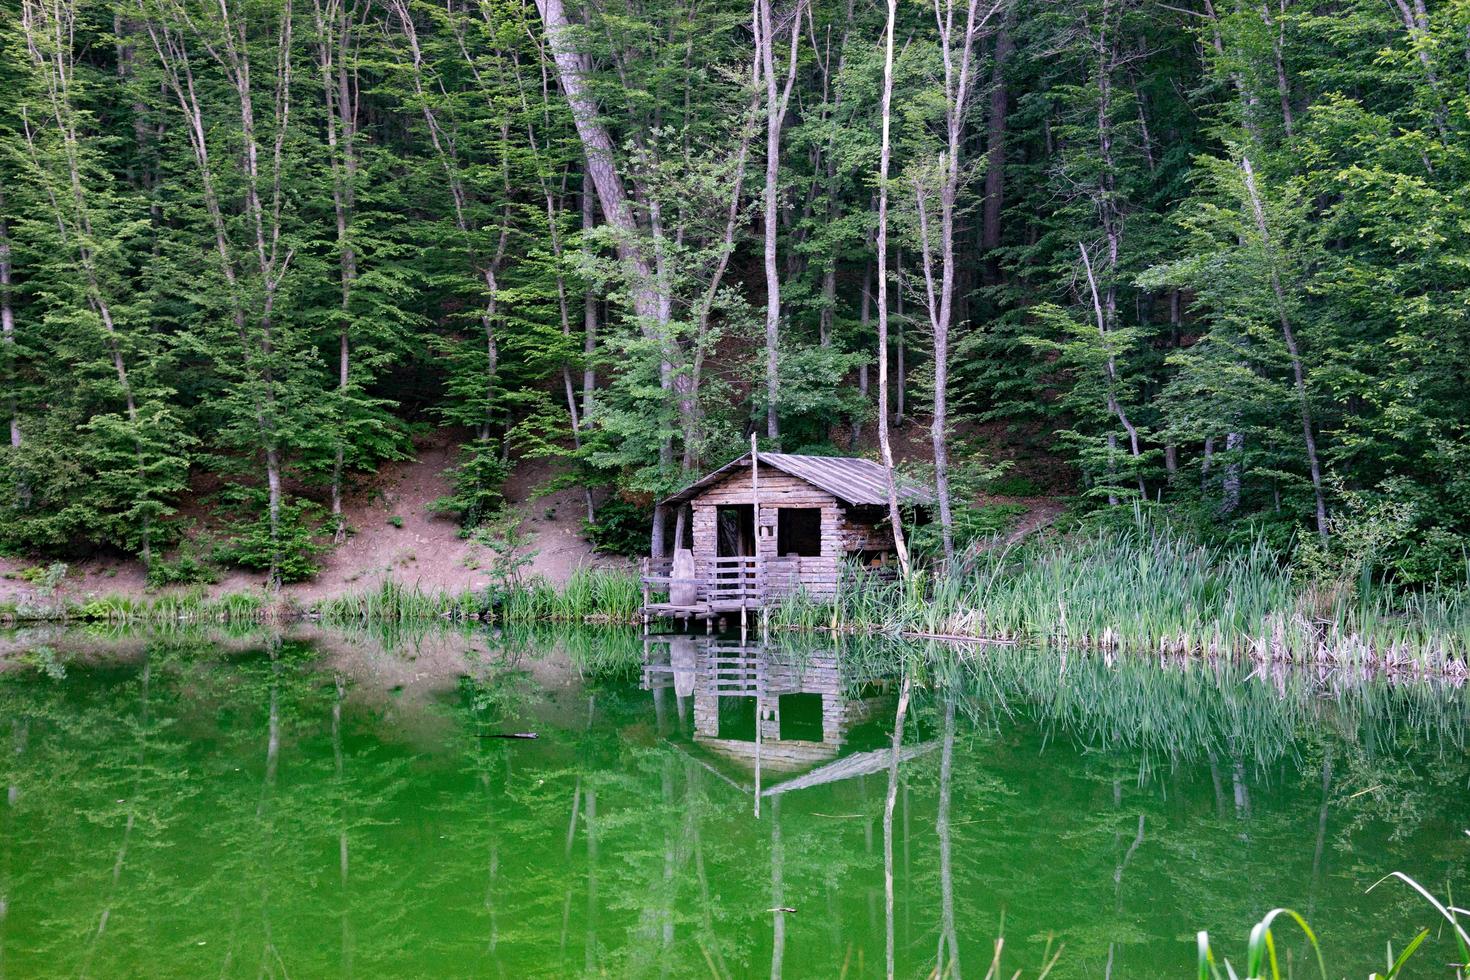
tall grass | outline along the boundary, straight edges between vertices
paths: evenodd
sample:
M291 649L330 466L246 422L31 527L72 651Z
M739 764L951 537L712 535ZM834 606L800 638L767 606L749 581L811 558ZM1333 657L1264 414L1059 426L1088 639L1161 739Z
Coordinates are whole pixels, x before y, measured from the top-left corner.
M290 613L285 608L268 604L264 595L258 593L236 592L210 597L198 590L185 593L150 596L111 595L80 602L56 598L39 605L30 606L15 604L0 607L0 622L74 621L120 625L144 625L164 627L181 624L254 622Z
M560 590L540 577L508 586L458 592L426 591L387 578L376 588L322 600L314 610L326 623L383 622L407 622L440 619L462 621L474 620L521 624L538 622L632 624L641 621L641 585L635 573L603 569L577 569Z
M883 581L860 569L846 570L833 597L792 596L773 612L773 625L1023 641L1093 649L1244 655L1264 659L1461 670L1470 651L1470 594L1462 589L1417 594L1375 585L1365 590L1303 586L1263 541L1240 549L1202 546L1160 522L1141 522L1132 529L1111 529L1019 547L975 551L945 574L917 573L906 582Z
M1206 931L1197 933L1198 980L1280 980L1295 974L1289 961L1284 973L1273 927L1278 920L1295 925L1306 939L1321 980L1328 980L1329 974L1315 933L1305 918L1291 909L1277 908L1268 913L1251 930L1246 950L1243 972L1238 972L1227 959L1217 957ZM1470 937L1461 918L1470 912L1442 902L1416 881L1401 872L1395 872L1371 887L1369 891L1390 880L1402 882L1419 894L1449 926L1449 933L1458 954L1458 963L1453 964L1453 977L1463 980L1470 957ZM1430 928L1423 928L1397 953L1388 945L1383 972L1369 972L1369 980L1396 980L1431 934Z

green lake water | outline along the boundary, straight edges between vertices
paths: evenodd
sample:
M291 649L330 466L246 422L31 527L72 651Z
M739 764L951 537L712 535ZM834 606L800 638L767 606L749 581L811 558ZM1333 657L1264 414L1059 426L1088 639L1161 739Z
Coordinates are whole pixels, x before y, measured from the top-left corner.
M1392 870L1408 873L1440 895L1470 893L1470 711L1464 691L1445 684L1000 648L939 651L885 644L653 640L622 632L454 632L411 637L331 634L303 628L280 635L11 633L0 641L0 977L857 977L900 976L984 976L1002 934L1006 970L1034 978L1049 949L1062 951L1052 977L1193 977L1197 929L1238 962L1251 924L1275 904L1298 908L1317 927L1332 976L1364 976L1435 917L1426 904L1396 882L1366 889ZM1409 976L1449 976L1454 947L1436 933ZM1304 944L1283 927L1282 949L1305 978ZM536 740L482 736L534 731Z

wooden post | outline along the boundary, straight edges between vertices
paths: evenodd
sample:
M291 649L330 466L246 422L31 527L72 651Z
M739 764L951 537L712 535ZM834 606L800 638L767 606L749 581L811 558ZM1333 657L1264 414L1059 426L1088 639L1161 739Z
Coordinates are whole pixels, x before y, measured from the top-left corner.
M758 460L757 437L753 432L751 438L751 468L754 551L753 556L754 560L750 572L757 572L761 566L760 553L761 528L758 489ZM745 589L742 589L742 614L745 606L744 593ZM764 606L764 590L762 589L760 597ZM742 583L748 587L748 583Z
M645 559L641 562L642 572L642 596L643 600L642 619L645 630L650 622L650 606L651 598L648 578L651 573L651 559Z

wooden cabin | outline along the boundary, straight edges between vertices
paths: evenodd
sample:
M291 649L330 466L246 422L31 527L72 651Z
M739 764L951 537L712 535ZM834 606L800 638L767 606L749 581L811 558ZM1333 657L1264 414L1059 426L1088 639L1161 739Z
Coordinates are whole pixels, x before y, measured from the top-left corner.
M802 589L814 596L834 593L843 561L882 567L892 559L893 539L888 520L886 482L882 466L872 460L770 453L747 453L660 502L662 512L676 515L675 551L671 556L653 556L644 564L645 620L654 615L706 618L761 608L766 601ZM925 489L900 481L898 489L900 504L927 509L933 499ZM667 601L652 602L653 593L668 590Z

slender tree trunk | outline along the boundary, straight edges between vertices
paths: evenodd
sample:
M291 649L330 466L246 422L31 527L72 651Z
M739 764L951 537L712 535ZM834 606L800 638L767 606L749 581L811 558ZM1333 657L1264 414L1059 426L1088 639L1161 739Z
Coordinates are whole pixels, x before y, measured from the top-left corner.
M5 393L9 443L13 450L22 446L22 433L17 392L15 329L16 325L13 301L13 276L12 253L8 219L5 209L4 189L0 187L0 362L4 369ZM19 503L23 508L28 502L23 488L18 490Z
M920 177L915 180L926 304L933 334L934 368L934 389L931 434L943 550L947 564L954 560L953 518L951 508L947 444L949 348L957 277L954 245L956 208L962 180L961 158L973 78L974 46L977 32L997 9L994 5L981 17L979 13L980 0L966 0L962 40L955 46L955 0L933 4L942 57L947 143L939 159L940 269L936 284L927 202L929 191Z
M897 318L897 327L894 347L895 397L895 408L894 421L897 426L903 426L906 416L906 329L905 294L902 264L902 249L901 244L895 250L894 257L897 292L895 298L895 314Z
M884 78L881 108L881 139L879 185L879 207L876 246L878 265L878 384L879 388L878 435L887 492L889 515L896 553L903 578L908 579L910 567L898 498L888 420L888 244L889 176L891 161L891 147L890 138L894 59L894 39L898 0L887 0L887 16L884 38Z
M80 152L84 142L76 126L76 108L72 101L71 85L74 76L72 22L75 11L62 6L50 7L28 0L23 3L21 21L29 52L44 81L51 118L61 136L70 201L63 202L48 186L47 195L63 246L73 249L89 306L100 322L108 355L111 360L133 434L139 476L146 470L136 397L124 356L123 340L92 244L96 238L92 221L92 204L87 191ZM23 136L34 167L43 173L47 166L40 153L31 120L23 118ZM139 554L145 566L151 564L151 517L143 516Z
M1241 163L1245 185L1266 256L1279 322L1291 362L1308 465L1314 491L1316 514L1316 525L1319 536L1325 541L1329 535L1329 525L1321 472L1305 378L1305 369L1290 320L1287 301L1276 260L1263 206L1255 181L1253 169L1249 159L1243 157Z
M1099 296L1098 286L1089 254L1085 246L1078 243L1091 293L1099 335L1106 351L1105 369L1107 384L1107 403L1109 412L1118 418L1130 439L1130 452L1133 458L1141 497L1147 496L1140 467L1141 463L1141 448L1138 432L1116 396L1117 380L1116 362L1109 341L1108 319ZM1117 498L1110 495L1110 503L1117 504Z
M583 303L583 316L584 332L583 353L584 359L582 383L582 415L585 420L592 415L596 378L595 357L599 324L598 295L590 283L584 292ZM582 229L585 234L590 233L595 225L595 192L588 186L590 182L585 173L581 194L582 216Z
M1294 135L1294 124L1289 77L1285 69L1283 56L1286 0L1280 0L1282 17L1274 21L1270 8L1270 0L1262 0L1260 8L1264 24L1272 31L1272 54L1285 135L1289 141Z
M206 124L188 43L174 25L150 19L146 26L164 72L164 86L172 92L187 122L187 133L199 173L201 191L230 298L232 317L247 371L258 371L259 390L253 405L260 452L266 472L268 525L272 552L267 581L273 592L281 586L284 479L276 378L270 365L275 356L274 305L294 252L283 244L284 157L291 107L293 56L293 10L289 0L280 9L277 24L277 60L273 90L272 141L269 148L268 203L262 195L261 150L253 102L252 64L244 25L228 5L221 5L216 35L200 39L235 94L241 129L240 155L244 180L244 216L254 239L250 247L260 288L258 312L250 309L242 292L243 276L236 266L229 230L214 181ZM247 324L253 317L255 323L253 337ZM201 26L191 21L188 30L200 30Z
M766 159L763 201L764 265L767 296L766 311L766 386L767 404L766 435L773 441L779 440L779 415L777 402L779 389L780 281L777 260L779 173L782 129L798 63L796 58L803 4L799 4L791 25L791 39L787 73L783 88L778 91L774 55L776 26L770 0L756 0L756 40L766 96Z
M339 0L313 0L317 35L317 57L323 90L327 141L332 174L332 186L340 286L340 314L338 332L337 390L345 411L345 400L351 384L351 298L357 275L357 255L351 236L358 161L356 148L357 110L356 72L347 65L353 46L354 19ZM345 540L346 526L341 514L347 438L345 430L338 433L331 479L330 502L335 542Z
M1226 464L1222 481L1222 491L1221 514L1233 514L1239 507L1242 484L1242 465L1238 455L1243 450L1244 438L1243 434L1237 431L1227 432L1225 448L1230 455Z

